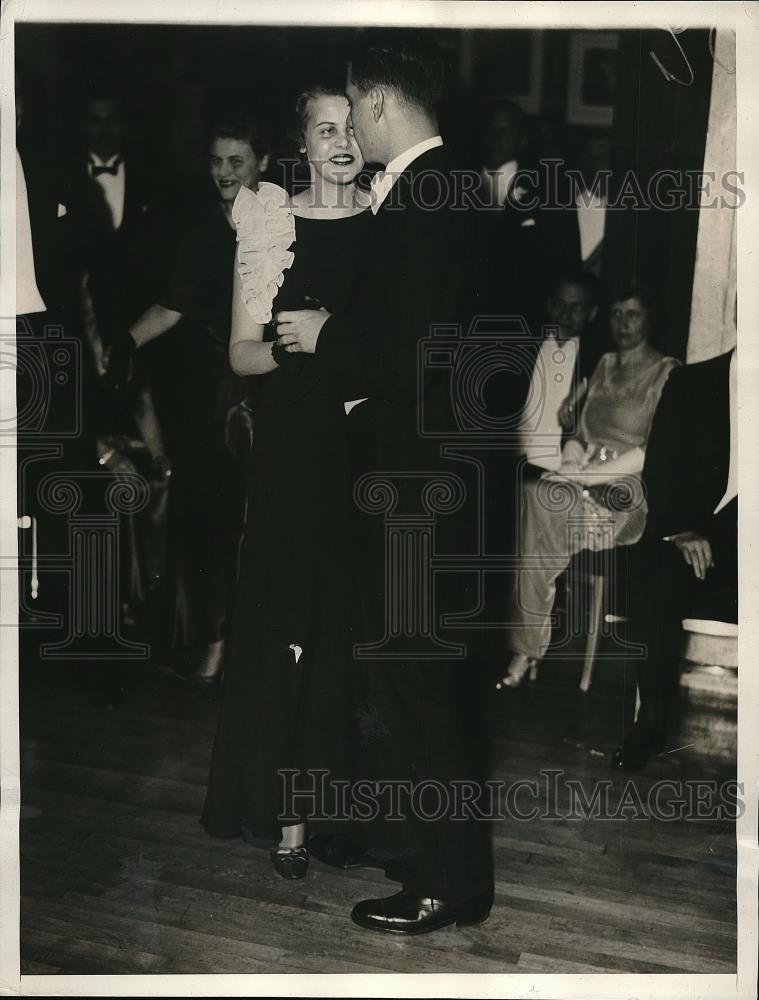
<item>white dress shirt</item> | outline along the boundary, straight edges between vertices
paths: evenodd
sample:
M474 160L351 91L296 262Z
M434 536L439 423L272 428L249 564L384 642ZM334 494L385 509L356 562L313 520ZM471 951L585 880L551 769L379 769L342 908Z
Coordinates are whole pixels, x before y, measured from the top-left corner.
M103 191L105 199L110 211L114 229L118 229L122 223L124 207L125 187L125 171L123 161L118 154L104 161L94 153L89 153L89 174L93 176L93 166L112 166L118 159L118 166L116 175L102 174L94 178Z
M732 501L738 494L738 440L737 387L737 372L736 353L734 349L730 362L729 371L729 415L730 433L729 456L729 467L727 484L725 493L714 511L715 515Z
M46 311L46 305L41 296L37 287L27 190L23 165L17 150L16 152L16 315L24 315Z
M513 180L518 171L518 162L515 158L503 164L494 170L489 170L483 166L481 170L481 178L491 196L489 206L504 206L507 200Z
M606 208L606 199L601 195L594 193L583 192L576 196L575 202L580 236L581 258L583 262L587 261L598 247L604 235Z
M532 373L529 391L525 404L519 430L521 451L532 465L553 471L560 467L562 430L558 417L559 409L571 390L579 343L579 338L569 338L560 345L552 332L546 335L539 350Z
M437 135L420 142L401 153L388 163L384 171L378 172L373 178L371 184L371 211L375 216L389 194L396 180L411 163L428 150L442 146L443 142L441 136Z

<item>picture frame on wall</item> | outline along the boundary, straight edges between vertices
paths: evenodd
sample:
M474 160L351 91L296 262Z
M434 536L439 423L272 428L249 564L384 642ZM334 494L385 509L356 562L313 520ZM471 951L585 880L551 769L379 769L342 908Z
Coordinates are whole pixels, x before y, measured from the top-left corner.
M618 42L618 32L573 32L570 41L566 119L569 124L606 127L612 125L616 84L616 61Z

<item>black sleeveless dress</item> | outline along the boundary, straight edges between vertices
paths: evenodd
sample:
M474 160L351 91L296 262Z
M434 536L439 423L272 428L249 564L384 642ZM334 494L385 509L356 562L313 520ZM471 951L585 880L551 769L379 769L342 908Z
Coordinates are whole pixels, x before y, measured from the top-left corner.
M244 827L261 837L278 837L284 797L281 770L328 770L330 778L346 780L350 774L348 681L350 580L349 541L351 500L343 393L324 377L314 355L288 354L282 367L260 378L249 485L248 516L219 727L214 746L207 796L201 821L211 836L232 837ZM373 222L370 211L350 217L323 220L295 217L294 258L272 310L307 308L315 302L334 312L346 309ZM295 784L309 788L310 777L302 775ZM304 817L312 805L304 798L300 805Z

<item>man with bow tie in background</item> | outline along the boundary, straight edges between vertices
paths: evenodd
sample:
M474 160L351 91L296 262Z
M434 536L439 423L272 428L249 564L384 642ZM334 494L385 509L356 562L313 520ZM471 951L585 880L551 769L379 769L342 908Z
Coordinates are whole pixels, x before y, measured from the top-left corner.
M478 224L477 233L481 293L479 305L482 311L494 314L524 316L529 324L539 322L540 298L545 277L541 267L540 228L537 223L540 200L538 174L527 167L527 135L524 112L511 100L499 100L484 111L478 139L481 161L479 172L480 184L476 199Z
M111 88L103 86L92 91L84 103L79 120L79 128L84 148L73 164L68 180L68 204L83 281L82 290L91 313L88 334L96 370L101 375L105 370L104 356L110 355L110 377L118 386L122 382L132 348L126 333L130 325L155 298L161 287L165 261L165 247L169 231L166 208L167 198L148 177L133 149L127 150L128 125L123 102L111 93Z
M110 468L141 461L147 443L149 455L163 455L163 444L159 416L167 379L167 348L159 341L135 358L135 344L128 332L131 324L154 302L165 281L171 225L170 199L143 166L134 147L127 147L128 126L124 103L102 82L85 99L79 117L80 150L68 171L66 199L72 235L72 262L78 294L79 327L85 347L85 433L82 446L91 464L98 460ZM145 556L149 542L138 536L140 529L130 522L122 533L121 570L122 624L132 624L138 604L146 598L154 570ZM142 473L163 484L164 463L139 465Z

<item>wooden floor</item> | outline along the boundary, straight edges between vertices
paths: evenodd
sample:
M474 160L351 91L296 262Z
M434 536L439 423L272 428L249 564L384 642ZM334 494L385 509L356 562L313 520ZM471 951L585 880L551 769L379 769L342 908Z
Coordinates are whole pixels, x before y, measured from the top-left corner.
M338 874L314 861L304 881L286 884L271 870L266 849L206 837L198 822L218 701L190 693L147 668L128 668L122 680L68 667L45 668L27 663L24 668L22 707L22 971L26 973L155 973L526 972L735 973L736 946L734 825L728 821L667 822L643 819L498 821L493 829L497 895L490 919L478 928L446 930L417 939L401 940L360 930L348 918L355 901L396 891L393 884L370 872ZM494 701L498 779L540 779L540 768L561 768L589 791L594 780L610 780L609 757L630 707L614 664L602 665L589 695L578 692L579 665L549 663L535 684ZM722 703L691 705L669 749L635 785L644 802L655 779L723 781L734 777L735 709ZM615 776L611 800L618 802L623 782Z

